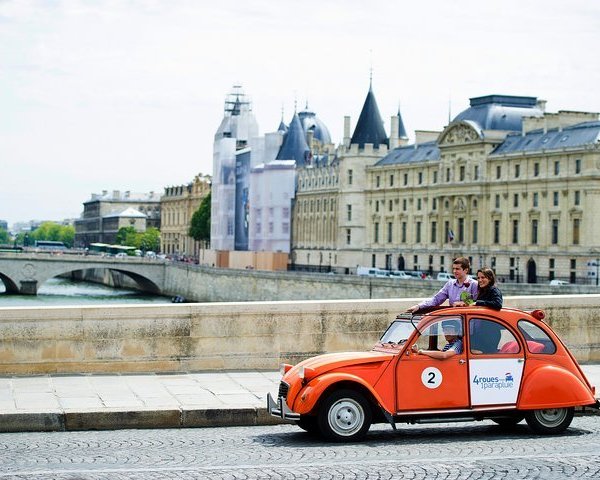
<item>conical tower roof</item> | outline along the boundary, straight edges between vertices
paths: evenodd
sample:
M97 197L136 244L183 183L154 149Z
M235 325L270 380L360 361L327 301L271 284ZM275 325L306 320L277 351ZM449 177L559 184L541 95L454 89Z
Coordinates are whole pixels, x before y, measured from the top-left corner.
M401 139L408 139L408 138L404 124L402 118L400 111L400 108L398 108L398 114L397 112L398 120L398 138Z
M355 130L351 139L351 144L358 144L359 148L363 148L366 143L371 143L376 149L381 144L389 145L389 142L371 85L370 85L368 93L358 120Z
M278 160L296 160L296 167L303 167L309 154L309 149L302 126L297 113L295 113L290 123L282 145L276 158Z
M286 133L288 130L288 126L284 123L283 119L282 119L277 130L279 132L281 132Z

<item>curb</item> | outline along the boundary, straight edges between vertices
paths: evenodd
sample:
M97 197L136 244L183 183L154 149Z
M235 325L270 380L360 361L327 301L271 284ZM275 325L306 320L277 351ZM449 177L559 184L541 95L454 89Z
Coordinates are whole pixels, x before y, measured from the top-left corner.
M266 408L241 408L237 409L184 409L96 411L40 412L5 414L0 414L0 433L105 430L134 429L191 428L199 428L245 426L264 426L291 423L269 415ZM600 416L600 409L576 407L575 416Z
M240 408L238 409L185 409L143 410L82 411L52 412L37 412L0 414L0 433L67 431L137 429L182 428L241 426L259 426L280 424L285 422L268 414L267 408Z

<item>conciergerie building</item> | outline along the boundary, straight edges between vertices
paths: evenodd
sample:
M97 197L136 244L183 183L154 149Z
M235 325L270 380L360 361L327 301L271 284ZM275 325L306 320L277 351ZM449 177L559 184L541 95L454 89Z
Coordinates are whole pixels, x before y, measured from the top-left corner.
M291 262L293 268L354 273L358 266L370 266L394 270L420 270L432 275L450 269L452 258L460 255L469 257L473 267L490 266L502 280L535 283L561 278L573 283L596 283L600 253L600 221L596 210L600 205L600 125L598 113L566 111L545 112L545 102L533 97L501 95L490 95L470 99L470 107L458 115L440 132L416 131L414 144L408 145L401 114L391 117L389 137L385 130L371 86L352 135L350 117L344 117L344 141L325 162L306 164L296 169L296 191L293 207Z

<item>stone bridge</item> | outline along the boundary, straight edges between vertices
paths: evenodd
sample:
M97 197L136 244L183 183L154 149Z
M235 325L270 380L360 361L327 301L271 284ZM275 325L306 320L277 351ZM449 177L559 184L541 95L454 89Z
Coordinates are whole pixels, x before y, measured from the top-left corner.
M165 261L135 257L128 257L121 259L110 257L41 253L30 254L12 253L1 253L0 258L0 278L5 286L7 293L31 295L37 294L38 287L51 278L76 271L92 269L105 269L117 271L133 279L139 286L140 290L156 294L164 292L165 276Z

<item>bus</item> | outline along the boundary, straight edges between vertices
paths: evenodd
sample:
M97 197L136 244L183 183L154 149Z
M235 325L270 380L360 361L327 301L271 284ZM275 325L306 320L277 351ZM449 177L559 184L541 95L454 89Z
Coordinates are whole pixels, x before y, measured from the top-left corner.
M40 240L35 240L35 248L46 251L62 251L67 249L67 246L62 242L58 241Z
M23 247L21 246L4 245L0 245L0 253L19 253L23 252Z
M130 256L135 256L136 247L131 246L115 245L108 244L102 243L91 243L89 246L89 250L92 252L110 255L115 255L120 253L124 253Z

